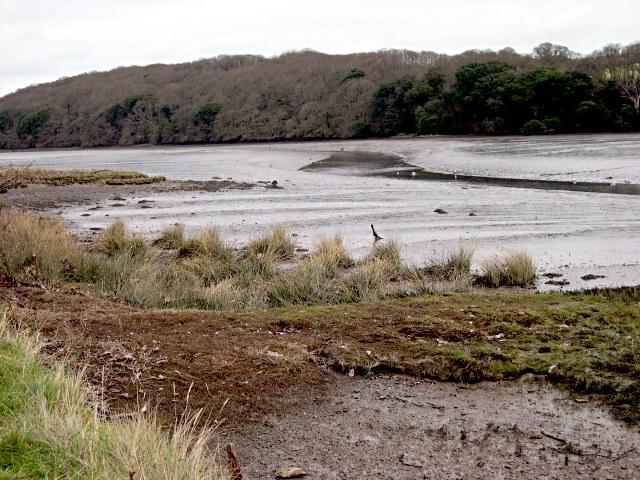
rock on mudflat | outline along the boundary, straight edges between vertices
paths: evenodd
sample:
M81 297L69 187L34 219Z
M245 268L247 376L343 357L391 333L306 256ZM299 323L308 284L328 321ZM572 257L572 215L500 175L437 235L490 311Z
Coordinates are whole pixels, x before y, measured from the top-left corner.
M277 473L276 478L298 478L306 475L306 472L299 467L284 467Z

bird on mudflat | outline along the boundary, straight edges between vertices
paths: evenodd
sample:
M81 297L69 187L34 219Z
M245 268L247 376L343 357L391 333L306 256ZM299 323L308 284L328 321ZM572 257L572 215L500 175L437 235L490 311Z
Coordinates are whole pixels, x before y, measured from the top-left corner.
M374 241L378 241L383 239L383 237L380 237L376 232L373 225L371 225L371 228L373 233Z

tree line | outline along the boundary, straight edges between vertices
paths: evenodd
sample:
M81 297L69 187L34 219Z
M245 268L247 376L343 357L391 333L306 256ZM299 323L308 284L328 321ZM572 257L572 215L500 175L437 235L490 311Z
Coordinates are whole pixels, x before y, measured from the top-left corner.
M388 136L399 134L518 134L640 131L640 43L628 45L611 44L584 57L563 46L543 42L529 54L520 54L509 48L496 52L489 50L470 50L454 56L428 51L387 50L346 55L328 55L310 50L287 52L272 59L254 55L225 55L182 64L122 67L106 72L93 72L40 85L31 86L0 98L0 148L82 147L145 144L179 144Z
M434 67L421 77L402 77L382 85L375 94L372 103L372 118L370 123L361 125L359 135L389 136L399 134L528 134L594 132L623 132L640 130L640 110L638 103L640 96L640 74L637 63L605 70L598 85L587 72L577 70L563 71L551 66L540 67L526 72L518 72L514 65L500 61L470 62L455 71L453 87L445 89L445 77L440 67Z

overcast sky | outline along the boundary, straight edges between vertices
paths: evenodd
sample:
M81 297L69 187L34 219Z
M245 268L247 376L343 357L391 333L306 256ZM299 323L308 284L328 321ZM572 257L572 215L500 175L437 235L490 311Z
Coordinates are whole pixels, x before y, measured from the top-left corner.
M93 70L104 71L120 66L186 62L222 54L249 53L271 56L287 51L308 48L327 53L350 53L392 48L455 54L470 49L500 49L509 46L522 53L530 53L534 46L547 41L566 46L575 51L586 54L609 43L629 44L640 40L640 1L636 0L455 0L324 0L319 2L299 0L230 0L218 1L196 0L2 0L0 9L0 96L35 83L43 83Z

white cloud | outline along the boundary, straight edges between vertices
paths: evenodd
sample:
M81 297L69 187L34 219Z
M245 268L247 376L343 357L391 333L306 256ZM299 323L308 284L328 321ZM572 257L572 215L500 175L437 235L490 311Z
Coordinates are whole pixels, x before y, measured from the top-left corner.
M399 0L395 2L376 0L326 0L322 2L238 0L224 3L204 0L183 0L179 2L164 0L106 0L100 3L75 0L4 0L0 17L0 44L7 46L0 52L0 96L35 82L44 82L90 70L103 70L122 65L183 62L225 53L250 53L275 55L287 50L309 48L329 53L344 53L394 48L456 53L472 48L497 50L509 46L521 52L530 52L533 47L546 41L564 45L585 54L610 42L627 44L640 39L635 23L640 13L640 2L624 0L596 1L560 0L496 0L480 2L476 0L440 1Z

